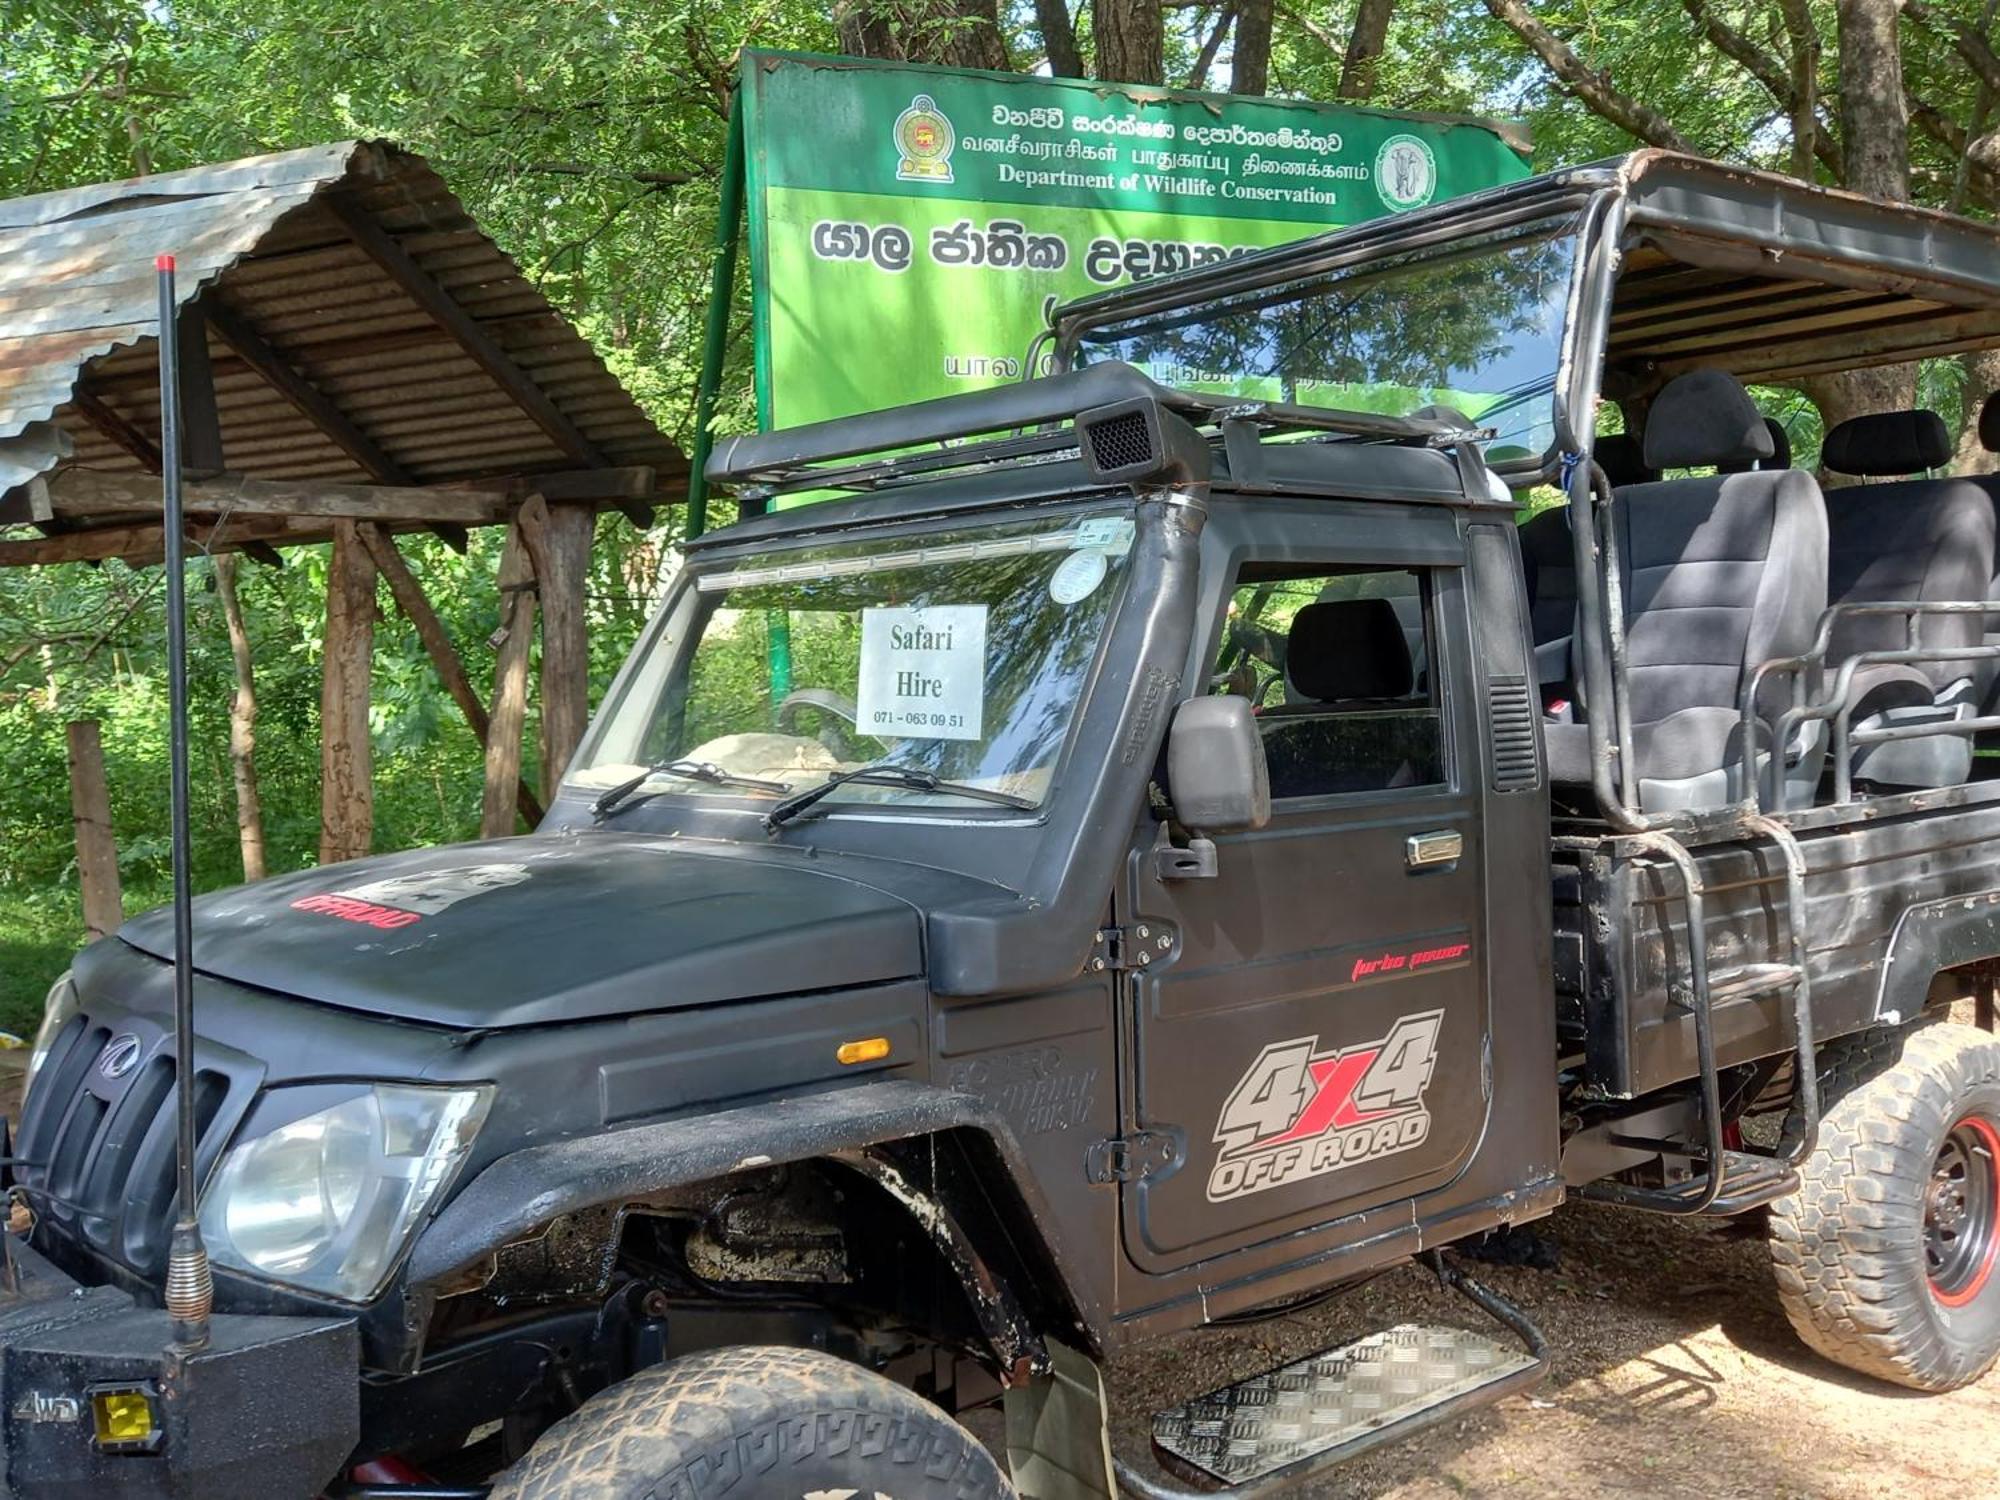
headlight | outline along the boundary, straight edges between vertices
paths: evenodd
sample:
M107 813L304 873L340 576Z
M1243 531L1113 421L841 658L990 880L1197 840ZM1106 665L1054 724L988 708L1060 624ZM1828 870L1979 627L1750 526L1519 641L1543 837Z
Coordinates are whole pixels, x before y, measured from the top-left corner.
M200 1217L203 1238L213 1262L344 1300L366 1302L379 1290L415 1231L462 1164L491 1104L491 1087L443 1088L383 1083L257 1134L233 1147L203 1195ZM307 1100L331 1092L325 1085L273 1090L259 1111L284 1113L287 1093Z
M79 1002L70 973L66 971L55 982L46 995L43 1020L34 1040L23 1083L23 1102L63 1026L79 1011Z

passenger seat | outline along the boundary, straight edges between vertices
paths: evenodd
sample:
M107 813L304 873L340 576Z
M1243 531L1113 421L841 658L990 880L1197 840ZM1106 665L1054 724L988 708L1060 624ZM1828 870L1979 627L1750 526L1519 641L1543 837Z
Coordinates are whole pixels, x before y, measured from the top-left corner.
M1568 680L1567 642L1574 628L1577 603L1576 571L1567 504L1544 509L1520 525L1519 532L1539 677L1545 686ZM1639 440L1628 434L1612 434L1597 438L1593 454L1614 489L1658 479L1658 472L1645 466Z
M1862 484L1828 491L1830 599L1836 604L1985 599L1995 571L1995 514L1991 495L1972 478L1898 478L1893 482ZM1856 729L1953 722L1973 716L1989 674L1979 659L1946 659L1914 664L1871 664L1858 669L1852 691ZM1951 462L1951 438L1941 417L1925 409L1860 416L1837 425L1826 435L1821 458L1827 469L1870 479L1923 474ZM1888 789L1936 787L1963 783L1971 773L1973 746L1967 735L1938 734L1856 747L1850 759L1853 779ZM1832 634L1826 664L1828 688L1843 661L1861 652L1901 650L1908 644L1907 616L1840 617ZM1919 641L1927 648L1978 647L1987 638L1984 620L1976 615L1931 615L1918 621Z
M1616 509L1634 745L1628 747L1640 809L1653 812L1724 805L1749 789L1740 761L1739 696L1752 671L1765 660L1801 654L1810 646L1826 599L1827 517L1817 482L1800 470L1750 470L1637 484L1619 491ZM1775 448L1765 420L1741 385L1724 371L1698 370L1674 378L1657 394L1641 442L1644 463L1655 470L1712 468L1770 459ZM1544 723L1552 782L1578 787L1590 785L1588 727L1581 723ZM1823 736L1788 749L1785 779L1796 788L1815 786L1823 759Z

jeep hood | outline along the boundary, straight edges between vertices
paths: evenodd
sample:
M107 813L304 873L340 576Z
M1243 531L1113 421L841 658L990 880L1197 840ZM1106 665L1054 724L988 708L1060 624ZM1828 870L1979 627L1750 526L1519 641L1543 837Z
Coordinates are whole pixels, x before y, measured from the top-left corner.
M830 862L796 853L608 833L505 840L408 852L289 875L205 896L193 905L193 965L204 974L351 1010L462 1029L487 1029L566 1022L856 986L916 976L922 972L921 917L907 902L823 868ZM174 956L170 910L162 909L128 921L118 935L128 945L166 961Z

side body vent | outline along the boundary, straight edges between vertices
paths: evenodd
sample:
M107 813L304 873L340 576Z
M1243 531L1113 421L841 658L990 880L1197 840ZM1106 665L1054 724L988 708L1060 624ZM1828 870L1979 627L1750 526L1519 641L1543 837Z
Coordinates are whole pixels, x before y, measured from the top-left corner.
M1539 698L1533 670L1526 597L1514 528L1481 523L1468 528L1472 618L1478 676L1485 702L1487 729L1488 785L1498 793L1537 790L1543 779L1540 741Z
M1487 684L1488 716L1492 745L1491 783L1496 791L1514 791L1534 788L1539 777L1535 696L1527 679L1517 676L1490 677Z

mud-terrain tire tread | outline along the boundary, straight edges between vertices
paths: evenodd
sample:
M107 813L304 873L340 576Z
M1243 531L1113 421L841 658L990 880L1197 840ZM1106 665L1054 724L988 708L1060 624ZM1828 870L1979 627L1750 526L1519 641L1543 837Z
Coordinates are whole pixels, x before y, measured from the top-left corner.
M1014 1500L1013 1491L992 1456L952 1418L899 1385L828 1353L781 1347L739 1346L687 1356L633 1375L591 1398L544 1433L525 1457L498 1479L490 1500L805 1500L809 1492L851 1490L855 1500L872 1500L877 1491L895 1500ZM870 1460L866 1477L850 1474L837 1483L827 1479L825 1462L854 1454Z
M1903 1027L1877 1029L1833 1042L1820 1050L1822 1118L1815 1151L1800 1167L1800 1189L1771 1206L1768 1243L1781 1302L1797 1334L1814 1351L1852 1370L1922 1391L1943 1392L1969 1384L1994 1364L1993 1351L1971 1349L1947 1337L1931 1304L1921 1247L1924 1200L1935 1149L1955 1120L1957 1102L1982 1083L2000 1086L2000 1040L1968 1026L1928 1019Z

